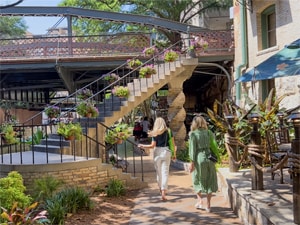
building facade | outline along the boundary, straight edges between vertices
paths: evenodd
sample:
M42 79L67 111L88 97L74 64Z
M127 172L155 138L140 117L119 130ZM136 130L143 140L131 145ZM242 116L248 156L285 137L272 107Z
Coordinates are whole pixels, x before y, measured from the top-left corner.
M287 45L300 38L299 19L300 21L300 5L298 0L234 0L233 12L234 16L235 53L234 72L234 79L238 79L244 73L252 69L282 49ZM263 102L272 88L276 89L277 96L288 95L281 103L281 108L291 109L300 104L300 76L286 76L286 77L257 81L252 81L243 83L235 82L235 93L237 105L245 106L245 97L249 97L259 103Z

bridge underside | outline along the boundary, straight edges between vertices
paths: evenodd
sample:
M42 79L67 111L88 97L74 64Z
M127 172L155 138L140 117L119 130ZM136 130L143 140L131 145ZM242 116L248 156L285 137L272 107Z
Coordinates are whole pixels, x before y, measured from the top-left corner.
M25 59L17 64L6 64L2 63L0 77L1 99L27 102L27 108L38 110L43 109L45 105L49 103L53 100L54 94L58 91L67 91L71 93L77 89L82 87L100 77L108 73L120 65L126 62L129 56L119 56L109 57L93 57L77 58L49 59L36 60L34 61ZM192 77L184 83L184 92L188 93L193 96L200 95L209 88L210 81L217 78L222 79L221 73L219 69L212 66L208 67L200 67L195 70ZM213 62L222 65L226 62L232 61L232 56L203 56L199 62ZM104 83L99 85L105 86L107 84ZM125 75L128 71L124 71Z

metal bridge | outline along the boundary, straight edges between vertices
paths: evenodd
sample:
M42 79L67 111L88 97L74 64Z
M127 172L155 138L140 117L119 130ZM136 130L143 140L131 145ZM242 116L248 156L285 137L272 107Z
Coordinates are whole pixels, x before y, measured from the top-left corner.
M72 92L124 63L128 58L138 57L142 60L147 60L142 54L143 49L152 45L151 34L147 33L121 33L119 34L112 34L88 36L49 36L32 38L10 39L0 39L0 99L6 99L18 101L24 101L37 107L36 103L38 102L42 105L51 101L51 95L57 91L61 91L65 90ZM233 60L233 52L230 48L232 44L232 40L231 31L212 31L198 27L158 18L147 16L83 9L68 7L13 7L0 10L0 16L53 16L66 17L68 20L68 26L69 34L72 34L71 27L71 23L72 17L77 17L126 23L131 23L154 27L190 35L201 35L209 42L209 48L199 56L199 62L211 62L216 63ZM212 76L203 74L201 83L206 83ZM217 68L202 68L201 71L210 73ZM182 55L187 48L187 46L183 46Z

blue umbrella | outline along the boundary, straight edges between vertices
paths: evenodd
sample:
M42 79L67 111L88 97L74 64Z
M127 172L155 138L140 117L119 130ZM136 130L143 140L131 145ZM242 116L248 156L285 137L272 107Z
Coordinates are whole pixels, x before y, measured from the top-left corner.
M236 80L234 82L245 82L263 80L272 79L276 78L289 76L300 75L300 38L284 48L255 67Z

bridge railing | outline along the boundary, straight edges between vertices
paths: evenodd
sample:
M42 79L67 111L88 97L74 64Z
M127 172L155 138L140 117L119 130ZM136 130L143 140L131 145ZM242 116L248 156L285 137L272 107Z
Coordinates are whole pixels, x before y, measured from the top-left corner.
M119 33L117 34L105 34L89 36L57 36L14 39L0 39L0 56L2 59L29 58L53 58L60 57L97 56L128 55L136 55L143 51L144 48L151 46L151 34L147 33ZM219 31L207 31L199 33L190 33L191 37L199 36L204 38L208 42L209 46L206 52L212 55L229 52L233 47L233 39L231 30L221 30Z
M68 36L46 37L32 38L10 39L0 39L0 58L15 58L24 57L29 58L40 57L68 57L79 56L112 55L133 54L141 52L146 47L150 45L150 33L120 33L116 34L97 35L89 36Z

